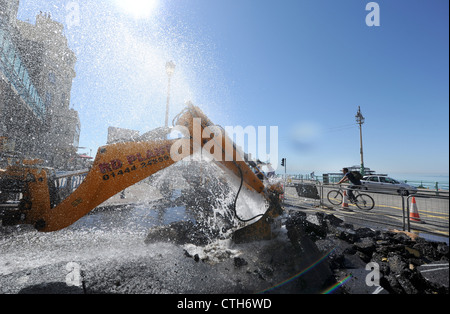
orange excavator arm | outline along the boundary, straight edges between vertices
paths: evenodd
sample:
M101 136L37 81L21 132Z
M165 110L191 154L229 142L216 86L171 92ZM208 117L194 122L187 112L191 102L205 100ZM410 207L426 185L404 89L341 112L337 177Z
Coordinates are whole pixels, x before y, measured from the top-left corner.
M122 143L106 146L99 149L93 165L82 184L66 199L54 208L34 206L28 216L27 224L34 224L39 231L48 232L60 230L69 226L87 214L99 205L121 191L163 169L168 167L174 163L170 156L170 148L174 141L160 141L162 142ZM36 203L34 198L31 203Z
M44 232L52 232L66 228L87 214L105 201L121 191L166 168L179 160L171 158L174 153L179 153L179 148L184 147L183 156L190 155L208 143L202 139L195 144L195 137L189 136L181 139L118 143L99 148L93 165L82 184L70 195L64 200L53 208L50 204L50 196L47 173L34 166L11 167L1 176L17 178L25 183L25 195L27 202L21 209L20 221L16 224L30 224L35 226L37 230ZM242 180L246 187L264 195L269 198L265 187L263 183L240 156L233 142L225 135L212 138L218 148L217 161L230 170ZM203 134L205 129L214 126L210 120L203 114L199 108L189 105L178 117L177 125L186 128L192 136L196 132Z

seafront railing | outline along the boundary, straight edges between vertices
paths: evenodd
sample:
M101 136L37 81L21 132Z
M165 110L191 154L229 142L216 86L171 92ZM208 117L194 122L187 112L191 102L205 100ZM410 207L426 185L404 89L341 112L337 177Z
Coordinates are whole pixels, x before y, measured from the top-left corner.
M334 184L322 184L321 182L308 180L294 180L287 184L285 199L285 205L304 210L323 211L342 216L352 221L359 221L361 225L386 229L401 229L405 231L433 234L449 238L449 191L443 191L421 190L414 194L408 195L403 195L393 192L388 192L364 190L363 193L369 195L374 199L375 207L371 210L367 211L359 210L354 204L350 203L345 207L344 204L336 205L331 204L328 198L328 194L331 190L335 190L338 186Z
M399 180L399 181L421 189L433 191L449 191L449 181L441 181L419 180ZM324 183L324 176L312 176L309 174L304 175L300 174L298 175L288 175L288 177L294 180L298 180L315 181L322 183ZM334 184L338 182L342 179L342 176L330 176L325 180L325 184L329 183L330 184Z

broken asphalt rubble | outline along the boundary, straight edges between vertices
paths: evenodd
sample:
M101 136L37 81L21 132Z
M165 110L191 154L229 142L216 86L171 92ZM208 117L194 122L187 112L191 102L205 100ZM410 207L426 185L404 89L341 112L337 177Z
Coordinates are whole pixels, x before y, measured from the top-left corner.
M380 272L380 284L389 294L449 294L448 280L436 280L422 274L420 270L421 266L439 262L448 264L449 254L448 244L444 243L431 242L413 235L397 231L387 231L373 230L369 228L355 228L334 215L321 213L309 214L299 211L289 211L285 223L288 238L292 246L292 251L283 247L284 253L288 252L294 260L303 265L298 265L298 270L307 269L314 264L313 270L308 270L307 274L302 275L302 284L298 285L298 293L316 293L322 291L325 287L361 270L359 274L369 274L365 267L369 263L378 263ZM198 236L178 237L172 238L177 244L192 243L202 246L206 244L204 239L200 239L200 243L194 243L199 240ZM153 241L148 238L148 242L169 240L170 236L165 229L164 233L156 232L153 236ZM234 257L235 268L247 265L246 257ZM195 229L194 225L182 223L183 234L187 235ZM336 293L356 293L343 285ZM192 256L186 253L186 257L193 257L197 263L201 261L198 255ZM292 293L293 289L280 291ZM306 289L305 285L315 285ZM324 256L328 257L317 263ZM275 256L277 249L271 253Z
M345 224L344 221L334 216L322 213L308 214L298 211L292 211L286 223L287 231L300 230L313 241L319 250L323 252L332 251L328 259L330 267L333 271L337 280L344 278L354 269L364 269L368 263L374 262L380 266L380 286L392 294L427 294L432 293L449 294L448 277L448 269L446 280L434 280L428 276L424 276L419 270L421 266L438 262L448 264L449 256L449 249L447 243L430 242L422 238L398 231L377 231L367 228L354 229L352 225ZM345 285L341 289L341 293L347 293Z

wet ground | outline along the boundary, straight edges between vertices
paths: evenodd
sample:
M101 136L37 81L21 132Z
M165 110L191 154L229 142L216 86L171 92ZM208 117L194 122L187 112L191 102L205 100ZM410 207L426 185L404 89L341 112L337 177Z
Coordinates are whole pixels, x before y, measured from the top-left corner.
M163 197L158 188L144 182L126 190L124 195L117 195L88 215L66 229L51 233L38 233L30 227L0 227L0 293L14 294L21 293L107 293L190 294L257 293L269 290L276 293L317 293L330 281L330 272L315 284L307 284L304 280L317 282L309 278L279 285L308 267L309 258L303 258L290 242L284 228L280 228L278 239L236 245L224 234L205 245L169 243L171 241L145 243L150 229L160 226L165 226L178 221L194 221L198 217L179 202L181 190L174 186L169 196ZM246 200L251 203L255 200Z
M162 195L157 185L144 182L126 190L124 199L119 194L67 229L51 233L39 233L28 227L0 227L0 293L12 294L25 293L59 293L182 294L193 294L318 293L388 293L381 286L368 286L365 279L370 272L365 269L372 254L385 270L399 268L399 274L418 275L417 271L419 264L430 274L428 266L432 261L425 251L432 247L414 243L395 234L383 234L372 230L354 231L351 226L333 216L306 214L292 207L279 222L276 239L242 244L233 243L226 232L205 244L200 245L190 243L178 244L168 241L146 241L149 231L156 227L167 226L178 221L195 221L199 217L180 202L182 184L172 186L169 194ZM410 282L396 281L400 288L396 289L395 283L387 282L391 293L396 293L425 291L431 293L448 291L448 287L416 288L408 290ZM448 246L442 245L437 249L438 269L446 265L448 279ZM250 207L258 207L257 200L249 198L243 201ZM239 204L239 213L244 214L245 205ZM397 273L390 271L392 280L396 280ZM392 255L389 250L400 250L398 255ZM404 253L407 245L411 251Z
M189 294L258 293L276 287L287 279L299 273L305 267L301 257L283 233L277 240L237 245L227 240L219 240L206 246L182 245L167 243L144 244L145 232L94 230L80 230L67 230L50 234L38 234L31 230L16 230L0 241L2 253L0 261L0 293L112 293ZM276 292L290 293L303 292L317 293L323 284L306 285L304 281L298 281L278 288Z

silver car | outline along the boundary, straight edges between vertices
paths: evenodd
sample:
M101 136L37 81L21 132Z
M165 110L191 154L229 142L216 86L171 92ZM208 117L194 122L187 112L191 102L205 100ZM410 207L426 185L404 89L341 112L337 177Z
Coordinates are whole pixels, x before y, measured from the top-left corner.
M369 175L371 176L366 176L360 181L367 190L379 191L392 192L407 196L408 195L417 193L417 188L408 184L404 183L392 178L385 176Z

